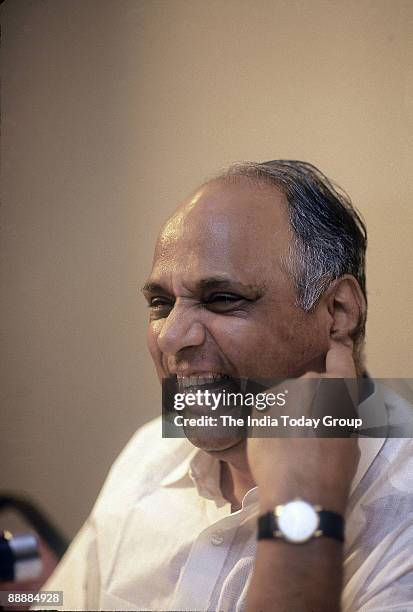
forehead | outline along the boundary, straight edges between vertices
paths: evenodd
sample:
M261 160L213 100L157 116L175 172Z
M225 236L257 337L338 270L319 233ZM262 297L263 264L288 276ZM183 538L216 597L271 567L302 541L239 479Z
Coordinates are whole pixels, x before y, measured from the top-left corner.
M152 276L159 277L172 274L185 276L188 282L196 282L198 277L204 277L219 273L223 276L234 277L241 281L260 280L268 280L268 276L278 268L281 256L287 253L290 237L287 203L285 197L276 187L265 184L256 185L244 177L231 182L215 181L203 186L181 204L162 229L155 248Z

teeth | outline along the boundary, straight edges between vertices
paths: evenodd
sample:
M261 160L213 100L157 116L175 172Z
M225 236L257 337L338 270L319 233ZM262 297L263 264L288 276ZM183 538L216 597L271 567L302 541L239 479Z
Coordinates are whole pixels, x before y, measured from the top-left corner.
M180 376L177 377L178 382L179 386L185 389L188 388L213 383L228 377L224 375L216 373L203 373L202 375Z

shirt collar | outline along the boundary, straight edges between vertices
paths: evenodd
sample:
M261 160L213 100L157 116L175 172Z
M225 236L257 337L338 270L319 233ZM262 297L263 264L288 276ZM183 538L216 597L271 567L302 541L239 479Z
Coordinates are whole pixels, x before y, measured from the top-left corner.
M185 439L181 441L184 444L188 444L188 453L185 458L172 469L161 481L161 486L172 486L180 484L183 484L185 480L190 480L189 470L192 460L198 453L203 452L199 449L193 446L188 440Z
M206 452L191 445L192 448L184 460L177 465L167 476L162 479L161 486L166 487L175 487L194 486L197 488L199 495L207 499L211 499L217 502L223 502L227 503L223 497L220 487L220 461L210 455Z

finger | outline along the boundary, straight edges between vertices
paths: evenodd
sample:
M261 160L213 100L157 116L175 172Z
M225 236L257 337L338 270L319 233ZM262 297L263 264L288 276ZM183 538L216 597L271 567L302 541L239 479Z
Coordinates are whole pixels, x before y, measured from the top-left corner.
M328 377L347 378L356 378L356 371L353 354L353 346L347 346L341 342L335 340L331 340L330 348L326 356L326 373Z

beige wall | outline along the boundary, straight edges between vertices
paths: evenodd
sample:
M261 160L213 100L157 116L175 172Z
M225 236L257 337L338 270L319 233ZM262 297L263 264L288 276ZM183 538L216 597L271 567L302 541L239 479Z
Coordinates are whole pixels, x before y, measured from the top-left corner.
M368 358L370 370L377 375L411 377L412 241L413 3L402 0L285 0L7 0L2 8L2 202L1 339L6 358L2 361L1 406L2 465L0 486L27 492L44 505L67 534L72 535L88 512L111 461L138 425L159 413L159 391L144 345L146 310L137 292L149 268L156 230L180 198L220 166L232 160L289 157L312 161L346 188L365 217L370 233L368 268L369 299Z

